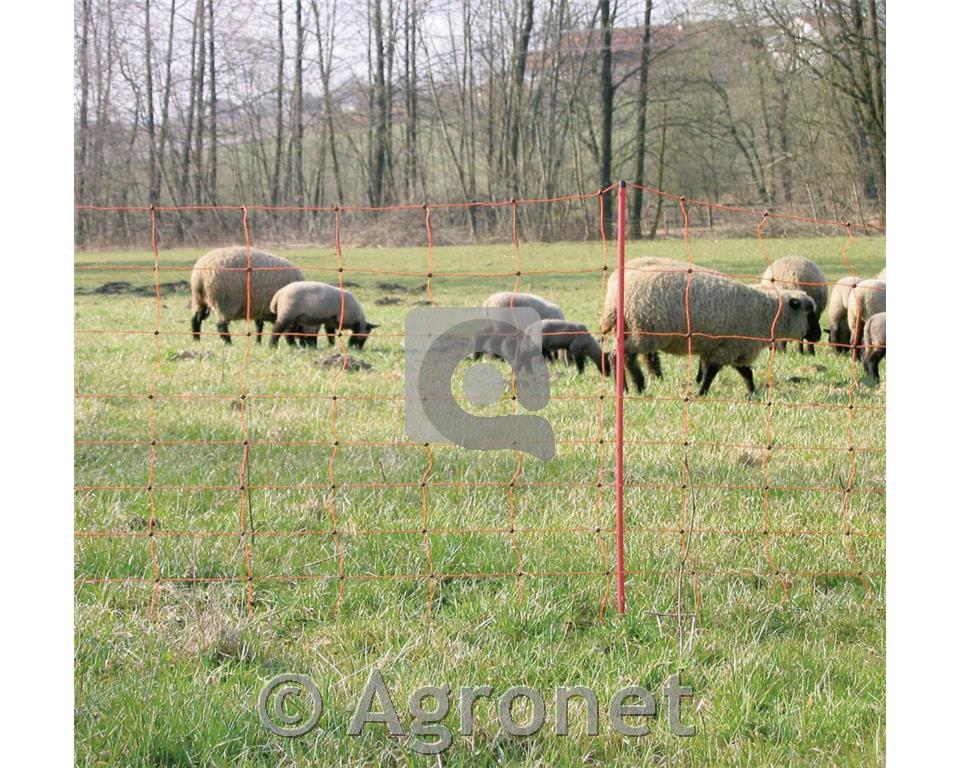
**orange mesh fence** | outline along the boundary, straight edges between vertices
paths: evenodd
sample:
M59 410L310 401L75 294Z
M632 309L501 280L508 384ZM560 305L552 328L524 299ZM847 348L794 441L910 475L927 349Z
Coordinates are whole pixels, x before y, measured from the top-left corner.
M642 187L646 194L662 197L679 224L667 239L641 243L627 238L627 183L593 193L531 200L362 207L179 206L129 207L76 206L85 218L123 216L134 250L77 254L77 370L77 588L144 587L155 610L166 589L186 584L236 583L251 613L270 584L324 584L336 616L356 582L408 582L421 588L428 611L450 583L489 580L511 581L520 600L530 579L581 582L596 596L601 619L612 600L621 613L631 605L631 589L652 584L667 593L680 627L700 609L704 580L770 581L784 600L801 579L822 585L855 580L869 604L883 579L883 404L877 389L863 387L858 343L813 342L820 356L798 356L777 333L779 310L768 335L713 333L698 327L691 299L694 269L752 284L791 242L779 236L803 230L822 239L838 269L822 285L829 289L845 274L870 277L850 253L882 231L877 227L785 215L701 201ZM547 418L555 421L557 459L542 464L518 451L478 455L453 446L412 441L403 433L403 312L421 306L479 306L487 295L502 290L553 297L601 343L597 370L554 365ZM317 340L317 354L261 345L252 313L254 273L277 268L253 265L254 248L288 256L310 278L356 292L368 317L382 320L361 351L352 348L342 317L336 331L291 329L289 342ZM621 297L613 330L597 326L611 274L628 283L632 256L650 254L686 263L685 329L633 328ZM222 346L213 314L197 335L189 328L189 283L194 261L211 247L241 245L246 254L244 315L232 323L233 348ZM756 360L757 395L732 390L697 395L697 340L759 342L766 349ZM687 355L663 356L663 380L651 375L642 394L633 387L625 359L638 330L641 338L684 338ZM747 254L716 255L702 212L713 226L753 230L753 240L735 242ZM296 217L304 242L276 242L288 217ZM520 414L515 391L496 407ZM835 348L841 346L843 381L822 381L837 374ZM483 229L482 244L466 246Z

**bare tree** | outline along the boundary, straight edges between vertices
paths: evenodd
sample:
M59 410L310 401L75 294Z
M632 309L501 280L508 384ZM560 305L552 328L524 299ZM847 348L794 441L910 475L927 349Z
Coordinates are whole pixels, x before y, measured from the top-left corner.
M209 173L207 185L209 201L213 204L217 204L218 172L218 102L216 72L216 56L214 22L214 0L207 0L209 63L210 106L209 151Z
M647 183L652 163L657 185L690 195L872 221L882 212L885 173L884 108L885 9L883 0L689 0L625 4L616 0L372 0L346 13L340 3L298 0L250 10L232 0L78 0L75 12L75 190L78 201L113 204L126 200L179 206L194 202L367 203L548 197L609 185L618 175ZM541 238L595 236L596 207L588 201L520 209L520 225ZM443 218L475 236L503 236L507 208L445 210ZM134 218L77 215L77 242L126 238ZM632 232L651 236L675 225L668 205L658 218L650 197L637 190L632 203ZM195 237L199 215L185 211L176 226L180 238ZM693 224L712 226L709 211L696 211ZM614 205L608 196L605 207L609 235Z
M512 56L513 66L513 75L511 83L509 109L506 115L507 133L509 137L509 165L507 169L511 179L511 191L515 198L520 195L521 183L519 163L519 146L523 99L524 81L527 64L529 46L534 19L534 0L522 0L521 13Z
M316 0L311 0L315 23L315 32L318 48L318 63L321 80L325 130L330 152L335 184L337 202L342 203L345 199L339 164L336 137L337 133L334 125L333 116L334 111L330 85L330 76L332 65L332 52L335 40L336 18L335 4L331 9L331 15L327 23L329 30L329 37L325 40L321 30L321 18Z
M795 46L805 65L834 90L835 94L852 105L857 130L868 161L866 184L869 193L883 202L885 194L885 4L870 0L818 0L812 4L812 15L799 16L794 5L761 0L761 6L767 17Z
M83 0L81 15L81 36L79 50L79 72L80 88L79 123L77 143L77 154L75 170L75 195L78 202L85 202L85 186L87 174L87 158L89 139L89 95L90 87L89 42L91 19L91 0ZM87 235L85 218L81 214L77 218L77 241L83 245Z
M638 110L636 137L636 158L634 174L634 181L638 184L643 185L645 173L648 94L653 0L645 0L639 83ZM633 235L638 238L642 237L643 193L642 188L635 188L633 193L632 222Z
M599 164L599 186L604 189L611 184L612 164L612 142L615 87L613 81L612 44L614 19L617 7L611 11L610 0L599 0L598 7L600 16L601 34L601 64L600 75L601 133ZM611 195L607 192L604 210L606 219L604 223L608 228L612 219Z
M383 0L369 0L369 11L371 40L369 54L372 82L371 102L372 112L369 170L369 201L372 206L382 205L388 198L388 177L391 152L390 146L391 103L387 68L392 66L392 56L395 37L393 26L393 3L389 4L386 17L384 13Z
M303 111L303 61L305 38L305 32L302 16L302 0L296 0L295 10L296 28L296 48L294 64L293 102L292 106L293 116L293 139L294 169L297 205L304 206L305 186L303 167L303 142L304 134Z
M144 49L148 145L148 200L151 205L155 205L159 202L160 182L156 152L153 74L151 17L150 8L150 0L145 0L144 9Z
M271 184L270 201L275 207L279 203L280 189L281 164L283 149L283 113L284 91L284 41L283 18L283 0L278 0L277 7L277 40L278 48L276 90L275 137L274 163Z

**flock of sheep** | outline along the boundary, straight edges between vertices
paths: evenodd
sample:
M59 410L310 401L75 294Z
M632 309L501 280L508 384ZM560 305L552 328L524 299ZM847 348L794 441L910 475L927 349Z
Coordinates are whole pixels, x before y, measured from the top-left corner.
M872 379L879 380L879 364L886 350L885 269L874 280L849 276L838 281L828 297L826 276L814 262L801 256L782 257L769 266L758 285L748 285L702 267L664 258L642 257L625 263L625 367L638 393L645 389L645 377L636 359L642 355L649 373L656 378L662 378L659 354L696 355L701 363L697 377L700 395L705 395L722 366L731 366L742 376L750 394L755 391L751 364L773 339L782 350L787 341L798 341L801 353L814 354L814 343L821 339L820 318L826 309L830 343L838 354L852 350ZM320 282L306 281L301 270L288 260L260 250L232 247L213 250L197 260L191 275L193 337L199 339L201 326L212 310L218 315L217 329L222 339L230 344L229 322L247 318L254 320L259 344L266 320L274 323L270 344L276 346L283 335L289 344L315 345L321 328L332 345L335 336L350 331L349 345L360 350L376 325L367 321L362 307L350 291ZM559 306L534 294L501 292L486 298L484 307L530 307L539 313L544 358L573 360L581 374L588 359L606 376L613 370L614 356L604 351L585 325L567 321ZM599 327L602 334L615 334L619 284L616 273L609 282ZM485 354L504 356L493 337L478 342L475 357Z

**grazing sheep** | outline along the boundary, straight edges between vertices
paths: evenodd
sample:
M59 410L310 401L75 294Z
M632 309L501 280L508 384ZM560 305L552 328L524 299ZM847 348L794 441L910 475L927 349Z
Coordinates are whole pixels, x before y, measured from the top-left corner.
M659 351L678 355L697 354L704 370L699 395L705 395L722 366L733 365L743 378L750 393L755 391L751 364L760 352L770 344L770 338L819 341L819 329L814 301L802 291L759 289L675 260L657 258L638 258L627 263L625 292L626 350L625 364L638 391L642 392L645 386L643 374L636 361L636 355ZM617 281L611 279L601 317L600 329L604 334L616 329ZM690 333L688 338L687 301L689 279Z
M542 320L550 319L561 320L565 319L564 313L559 306L540 296L528 293L498 292L487 297L484 301L482 307L489 308L524 307L534 309ZM499 336L478 334L475 341L474 361L479 359L485 352L493 356L503 357L502 348L503 339Z
M487 297L481 306L491 308L514 307L527 307L535 310L543 320L550 319L562 320L566 318L559 306L540 296L534 294L518 292L498 292Z
M776 260L766 269L761 280L761 286L769 289L778 286L783 289L804 291L813 301L818 320L827 306L827 278L818 265L809 259L799 256L788 256ZM815 347L810 339L806 339L806 351L811 355L815 355ZM804 341L800 340L799 348L802 355L805 350ZM778 348L782 350L786 346L784 342L778 342Z
M578 373L583 373L585 360L590 358L604 377L610 374L611 366L609 354L603 352L600 345L584 325L563 320L547 319L538 322L542 337L542 350L544 357L550 359L552 354L560 350L566 350L572 357L577 367ZM526 332L531 333L532 325Z
M251 302L249 317L256 322L257 343L261 343L264 321L275 321L275 316L270 309L271 299L278 290L291 282L303 280L303 273L290 261L257 249L251 249L249 256L244 246L214 249L195 262L191 276L192 310L191 328L194 338L199 340L202 321L208 317L211 307L218 315L217 329L226 345L231 343L228 326L230 321L247 318L248 266L253 268L249 275Z
M284 286L274 295L270 307L276 318L270 342L271 347L276 347L281 335L306 329L316 330L322 325L329 337L340 329L352 331L348 346L361 349L371 331L378 326L367 322L362 307L351 292L321 282L300 281Z
M886 315L885 311L873 315L865 322L863 333L863 365L868 375L879 383L880 378L879 371L879 364L886 354Z
M874 279L859 281L849 296L847 311L847 321L855 358L860 359L862 352L860 346L862 342L864 324L873 315L885 311L886 285L884 281Z
M850 343L850 332L847 317L847 312L850 294L861 278L854 276L846 276L836 283L830 293L827 311L827 316L829 335L829 342L837 354L843 354Z
M878 274L875 279L884 281L885 283L886 277L886 271L885 266Z

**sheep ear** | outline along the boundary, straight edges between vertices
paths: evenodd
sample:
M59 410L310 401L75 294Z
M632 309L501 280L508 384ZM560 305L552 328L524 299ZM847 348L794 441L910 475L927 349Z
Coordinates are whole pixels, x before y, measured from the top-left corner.
M378 324L368 323L367 325L369 330L372 330L381 326Z

